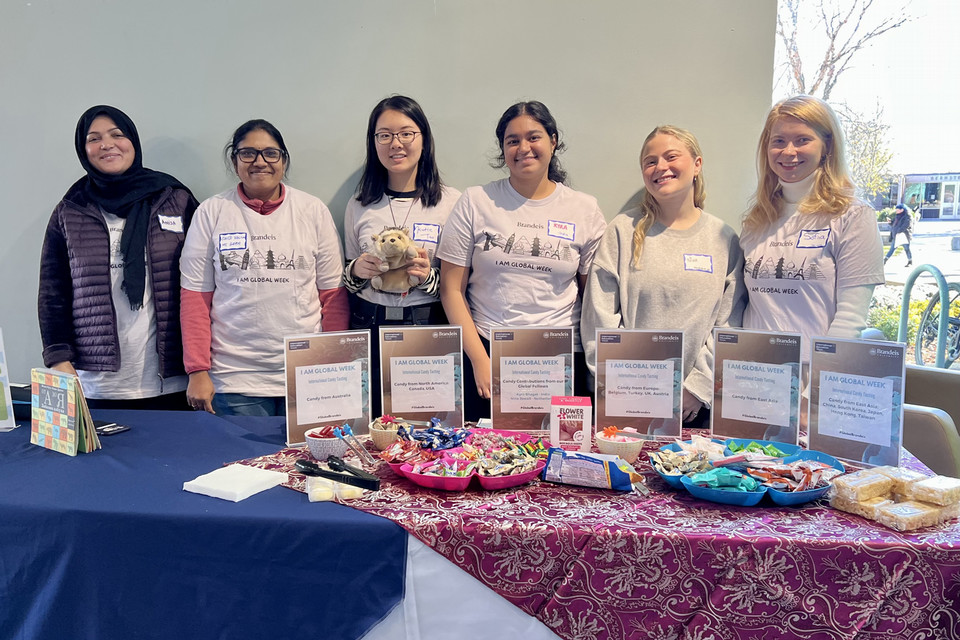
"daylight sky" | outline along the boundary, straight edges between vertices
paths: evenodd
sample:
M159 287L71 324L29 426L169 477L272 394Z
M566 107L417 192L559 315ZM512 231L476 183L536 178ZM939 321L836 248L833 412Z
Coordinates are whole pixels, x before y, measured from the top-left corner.
M873 113L879 100L886 123L890 125L889 147L894 153L889 169L895 173L931 173L960 172L960 3L955 0L914 0L907 5L907 13L913 17L910 22L873 40L868 48L856 54L850 66L840 78L831 96L831 103L845 102L858 111ZM905 4L904 0L873 0L877 12L892 12ZM811 69L805 73L809 79L813 74L812 63L801 47L801 55ZM775 82L782 70L776 69Z

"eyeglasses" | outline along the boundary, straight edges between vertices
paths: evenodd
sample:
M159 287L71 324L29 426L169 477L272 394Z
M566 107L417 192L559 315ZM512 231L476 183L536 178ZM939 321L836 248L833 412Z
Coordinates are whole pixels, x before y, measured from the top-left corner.
M395 137L403 145L412 143L420 132L416 131L402 131L397 133L383 132L378 132L374 134L374 138L377 143L381 145L390 145Z
M258 156L262 156L265 162L273 164L281 160L286 155L284 151L276 148L267 148L260 150L253 148L240 148L235 151L235 156L241 161L245 163L251 163L255 162Z

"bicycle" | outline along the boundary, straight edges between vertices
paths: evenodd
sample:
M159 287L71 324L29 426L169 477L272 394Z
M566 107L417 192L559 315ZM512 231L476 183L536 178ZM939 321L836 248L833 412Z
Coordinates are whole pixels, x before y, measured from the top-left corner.
M935 366L937 355L936 350L939 334L940 312L940 292L934 292L931 296L927 306L922 315L917 330L915 342L915 360L918 365L927 366ZM949 313L944 368L949 368L960 356L960 283L953 282L948 284L948 307Z

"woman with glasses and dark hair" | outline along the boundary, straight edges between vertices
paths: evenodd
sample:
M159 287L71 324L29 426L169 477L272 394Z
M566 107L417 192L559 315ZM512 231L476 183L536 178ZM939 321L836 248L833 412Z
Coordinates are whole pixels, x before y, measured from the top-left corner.
M238 185L201 203L185 243L181 263L182 322L184 338L184 363L190 378L186 396L194 409L229 415L285 415L283 336L347 329L347 294L340 284L342 260L338 233L327 207L317 198L282 183L289 166L289 154L279 130L267 121L256 119L239 126L224 150L225 159L241 180Z
M463 371L465 419L473 420L490 415L491 371L488 352L490 328L495 325L580 327L581 290L606 223L595 198L567 187L557 154L564 148L555 119L543 103L533 101L514 104L501 117L495 132L501 153L494 166L509 168L508 178L466 190L450 214L438 253L441 263L441 297L449 322L463 326L463 345L472 365ZM588 395L586 368L578 330L575 331L574 391L579 395Z
M45 366L78 375L91 408L186 409L184 390L187 384L182 361L178 264L184 237L197 203L190 191L173 176L143 168L141 143L135 125L125 113L111 106L101 105L88 109L79 120L75 133L75 150L86 175L72 185L53 212L46 231L40 264L39 318Z
M443 185L436 165L434 140L428 121L420 105L409 97L394 95L380 101L370 113L366 134L366 161L356 195L347 205L344 218L346 263L342 281L350 294L350 329L371 329L371 380L380 381L378 328L382 325L416 325L447 324L439 298L439 264L434 257L444 223L461 192ZM402 228L416 246L417 254L400 267L408 275L411 288L407 291L385 291L371 285L371 280L383 275L382 262L373 249L373 236ZM373 416L380 416L380 393L371 393Z

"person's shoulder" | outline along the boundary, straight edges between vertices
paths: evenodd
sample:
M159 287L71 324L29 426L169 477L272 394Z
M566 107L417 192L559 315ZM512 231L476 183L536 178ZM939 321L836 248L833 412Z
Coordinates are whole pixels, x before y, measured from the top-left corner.
M558 187L561 191L561 196L567 198L581 202L585 205L589 205L598 209L599 207L598 200L593 196L589 194L572 188L562 183L558 183Z
M439 204L449 204L451 207L463 194L461 191L453 187L444 184L441 188L441 195Z
M702 212L704 220L704 227L714 232L721 234L725 237L730 236L736 236L737 234L736 230L728 223L717 216L706 211Z

